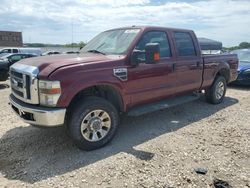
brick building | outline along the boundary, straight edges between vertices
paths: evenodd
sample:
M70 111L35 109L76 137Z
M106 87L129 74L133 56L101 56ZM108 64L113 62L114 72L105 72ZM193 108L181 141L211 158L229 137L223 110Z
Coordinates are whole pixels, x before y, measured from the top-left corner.
M23 46L22 33L22 32L5 31L0 31L0 46L3 47L8 47L6 46L15 47L19 47Z

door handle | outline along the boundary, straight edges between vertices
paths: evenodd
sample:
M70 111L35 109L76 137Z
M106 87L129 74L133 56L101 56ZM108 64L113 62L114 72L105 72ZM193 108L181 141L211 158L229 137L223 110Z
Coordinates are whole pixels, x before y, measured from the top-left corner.
M176 69L176 64L174 62L172 65L172 71L174 72Z
M197 67L201 66L200 65L200 61L197 61L196 64Z

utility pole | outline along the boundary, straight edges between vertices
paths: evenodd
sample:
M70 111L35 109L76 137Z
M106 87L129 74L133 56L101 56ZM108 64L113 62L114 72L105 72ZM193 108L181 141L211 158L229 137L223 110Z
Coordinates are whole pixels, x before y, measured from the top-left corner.
M73 49L73 18L71 18L71 41L72 51Z

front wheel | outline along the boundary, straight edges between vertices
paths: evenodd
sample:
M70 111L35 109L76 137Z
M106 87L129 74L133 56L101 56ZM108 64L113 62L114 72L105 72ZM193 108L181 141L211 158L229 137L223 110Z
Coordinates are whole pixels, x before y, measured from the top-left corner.
M119 119L118 113L116 109L112 104L105 100L101 98L95 97L87 97L79 102L74 108L70 116L68 127L69 132L76 145L81 149L86 150L93 150L101 147L111 141L118 127Z
M218 104L222 102L225 96L226 91L227 87L226 81L224 77L222 76L217 76L211 87L205 91L205 94L207 102L214 104Z
M0 71L0 81L6 81L7 80L9 75L8 76L8 71Z

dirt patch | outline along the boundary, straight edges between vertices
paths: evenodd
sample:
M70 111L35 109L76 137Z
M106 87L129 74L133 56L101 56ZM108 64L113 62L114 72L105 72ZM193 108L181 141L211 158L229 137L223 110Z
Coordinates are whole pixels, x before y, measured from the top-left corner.
M214 181L219 179L224 181L233 187L250 187L250 88L229 88L224 102L219 105L207 104L203 98L196 101L169 109L134 118L128 117L123 117L117 134L112 142L104 148L89 152L79 151L65 133L64 128L41 129L30 126L22 122L11 110L8 104L9 87L0 86L0 138L0 187L46 187L50 186L63 187L177 187L214 187ZM194 171L198 168L207 169L206 174L199 174ZM0 85L10 84L6 82Z

